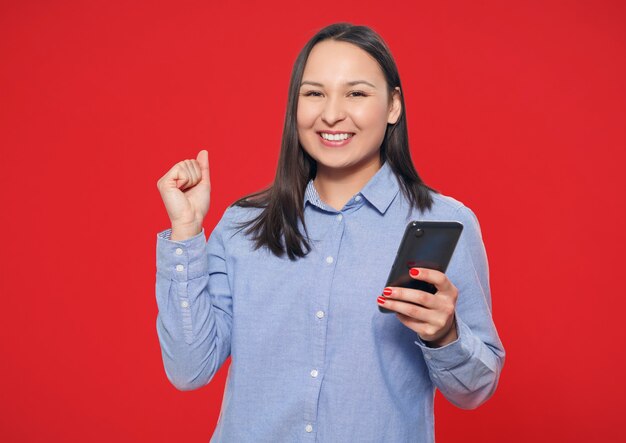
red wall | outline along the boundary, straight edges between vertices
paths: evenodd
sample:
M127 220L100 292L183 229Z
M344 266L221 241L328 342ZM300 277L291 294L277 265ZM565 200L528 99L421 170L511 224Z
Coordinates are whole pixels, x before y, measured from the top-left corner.
M318 1L298 7L286 1L281 4L213 2L23 1L0 5L0 116L1 182L0 375L0 441L77 441L208 441L218 417L226 369L209 386L195 392L179 392L165 379L156 332L155 269L155 233L167 227L168 221L155 181L178 160L193 158L201 148L209 149L213 192L206 228L209 232L231 201L271 182L278 153L291 67L300 48L317 29L336 20L368 25L380 32L394 52L403 83L415 166L429 184L471 206L480 219L490 261L494 316L508 355L498 392L475 412L456 409L439 396L436 403L437 442L554 442L623 441L626 435L618 421L625 411L624 297L626 98L626 7L623 1L489 1L349 2Z

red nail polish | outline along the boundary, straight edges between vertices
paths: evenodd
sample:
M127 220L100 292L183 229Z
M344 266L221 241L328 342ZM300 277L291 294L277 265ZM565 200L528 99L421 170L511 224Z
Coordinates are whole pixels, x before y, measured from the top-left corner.
M410 275L414 277L418 276L419 274L419 270L416 268L411 268L409 271Z
M383 294L386 296L388 296L392 294L392 289L390 288L386 288L383 290Z
M383 304L385 303L385 299L383 297L379 296L377 299L378 303Z

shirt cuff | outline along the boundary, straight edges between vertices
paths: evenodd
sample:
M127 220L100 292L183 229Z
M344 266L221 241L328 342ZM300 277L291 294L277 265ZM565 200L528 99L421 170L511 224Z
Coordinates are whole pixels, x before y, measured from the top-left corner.
M184 240L171 240L171 229L167 229L157 234L157 245L156 249L157 259L157 272L172 280L183 281L204 276L208 274L208 255L206 252L206 241L204 227L201 232L194 236Z
M471 338L472 333L468 326L460 319L457 312L455 315L456 319L457 335L456 340L441 347L437 348L428 347L424 341L417 334L417 339L414 343L421 348L426 363L429 368L435 370L447 370L461 365L471 357L472 351L470 347L472 342Z

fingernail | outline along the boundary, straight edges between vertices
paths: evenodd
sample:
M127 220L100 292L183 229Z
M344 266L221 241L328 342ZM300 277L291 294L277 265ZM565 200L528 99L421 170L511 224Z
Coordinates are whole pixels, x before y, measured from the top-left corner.
M385 303L385 299L383 297L379 296L377 299L378 303L383 304Z
M392 289L390 288L386 288L383 290L383 294L386 296L388 296L392 294Z
M409 271L410 275L414 277L418 276L419 274L419 270L416 268L411 268Z

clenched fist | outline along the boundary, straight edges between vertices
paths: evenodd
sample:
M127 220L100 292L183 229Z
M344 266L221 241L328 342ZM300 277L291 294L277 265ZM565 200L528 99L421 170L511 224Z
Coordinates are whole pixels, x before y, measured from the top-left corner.
M196 235L202 231L202 223L208 211L210 202L210 183L208 153L205 149L198 152L197 159L189 159L181 161L173 166L165 175L158 180L157 185L171 222L172 230L171 240L183 240Z

